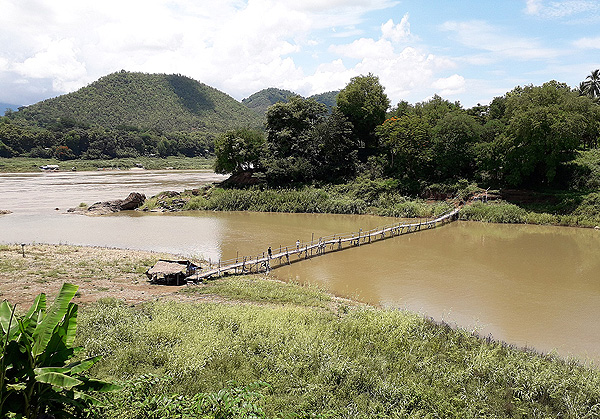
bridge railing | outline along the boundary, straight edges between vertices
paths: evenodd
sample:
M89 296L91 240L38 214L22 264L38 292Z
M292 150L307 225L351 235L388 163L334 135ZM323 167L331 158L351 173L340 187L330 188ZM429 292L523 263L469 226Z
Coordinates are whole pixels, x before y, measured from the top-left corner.
M458 213L458 207L434 217L419 218L418 221L393 223L367 230L362 230L346 233L321 236L317 239L313 238L309 241L298 242L288 245L280 245L276 247L271 247L271 258L266 250L253 256L240 256L225 260L214 261L209 260L206 268L199 272L199 276L208 276L213 272L218 275L233 269L242 271L246 267L260 269L259 265L264 265L264 270L271 270L271 263L289 263L289 257L295 255L299 258L307 258L343 249L344 245L359 246L363 243L381 240L392 236L420 230L425 226L429 228L435 227L438 223L443 222ZM281 261L285 256L286 262Z

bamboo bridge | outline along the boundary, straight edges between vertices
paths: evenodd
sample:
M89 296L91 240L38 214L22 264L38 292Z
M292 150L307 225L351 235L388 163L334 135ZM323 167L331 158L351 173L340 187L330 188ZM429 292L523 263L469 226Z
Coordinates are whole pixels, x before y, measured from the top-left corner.
M443 214L433 219L406 224L402 223L394 224L367 231L360 230L354 233L343 235L335 235L321 238L316 242L312 239L310 243L302 243L298 242L292 246L280 247L277 252L268 251L253 257L245 257L224 261L220 261L216 264L209 263L207 269L198 271L186 279L188 282L197 283L204 279L218 277L229 274L267 273L278 267L314 257L355 247L369 244L394 237L436 227L457 220L460 207Z

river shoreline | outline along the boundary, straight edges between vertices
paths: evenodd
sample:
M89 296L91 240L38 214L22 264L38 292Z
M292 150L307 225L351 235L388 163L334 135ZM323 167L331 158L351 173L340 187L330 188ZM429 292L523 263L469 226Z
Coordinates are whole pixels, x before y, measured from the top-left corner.
M600 193L591 193L582 199L581 203L572 210L564 214L550 213L542 211L533 211L498 198L488 201L486 195L478 194L476 200L472 199L473 194L445 200L437 200L405 197L398 193L379 193L368 199L358 198L354 194L331 187L320 188L307 186L299 189L232 189L215 186L206 187L192 191L176 192L171 191L160 193L148 199L139 210L157 212L175 212L195 210L303 213L356 214L403 218L429 218L438 216L462 203L467 202L460 215L460 220L507 224L523 224L579 227L600 229Z

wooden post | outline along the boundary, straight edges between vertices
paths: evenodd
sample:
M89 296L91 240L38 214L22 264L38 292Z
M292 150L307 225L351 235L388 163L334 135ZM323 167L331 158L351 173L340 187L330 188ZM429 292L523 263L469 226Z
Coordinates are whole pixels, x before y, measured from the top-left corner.
M360 241L362 229L363 228L359 229L358 236L358 246L360 246Z

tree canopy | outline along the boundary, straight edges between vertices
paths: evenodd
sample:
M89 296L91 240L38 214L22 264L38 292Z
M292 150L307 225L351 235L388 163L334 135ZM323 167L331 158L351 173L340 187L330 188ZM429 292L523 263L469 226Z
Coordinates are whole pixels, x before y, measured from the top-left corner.
M337 105L341 111L353 125L354 129L354 133L361 145L367 148L376 148L376 143L375 128L385 121L390 102L378 77L370 73L364 77L364 75L353 77L345 88L340 91L337 98Z

